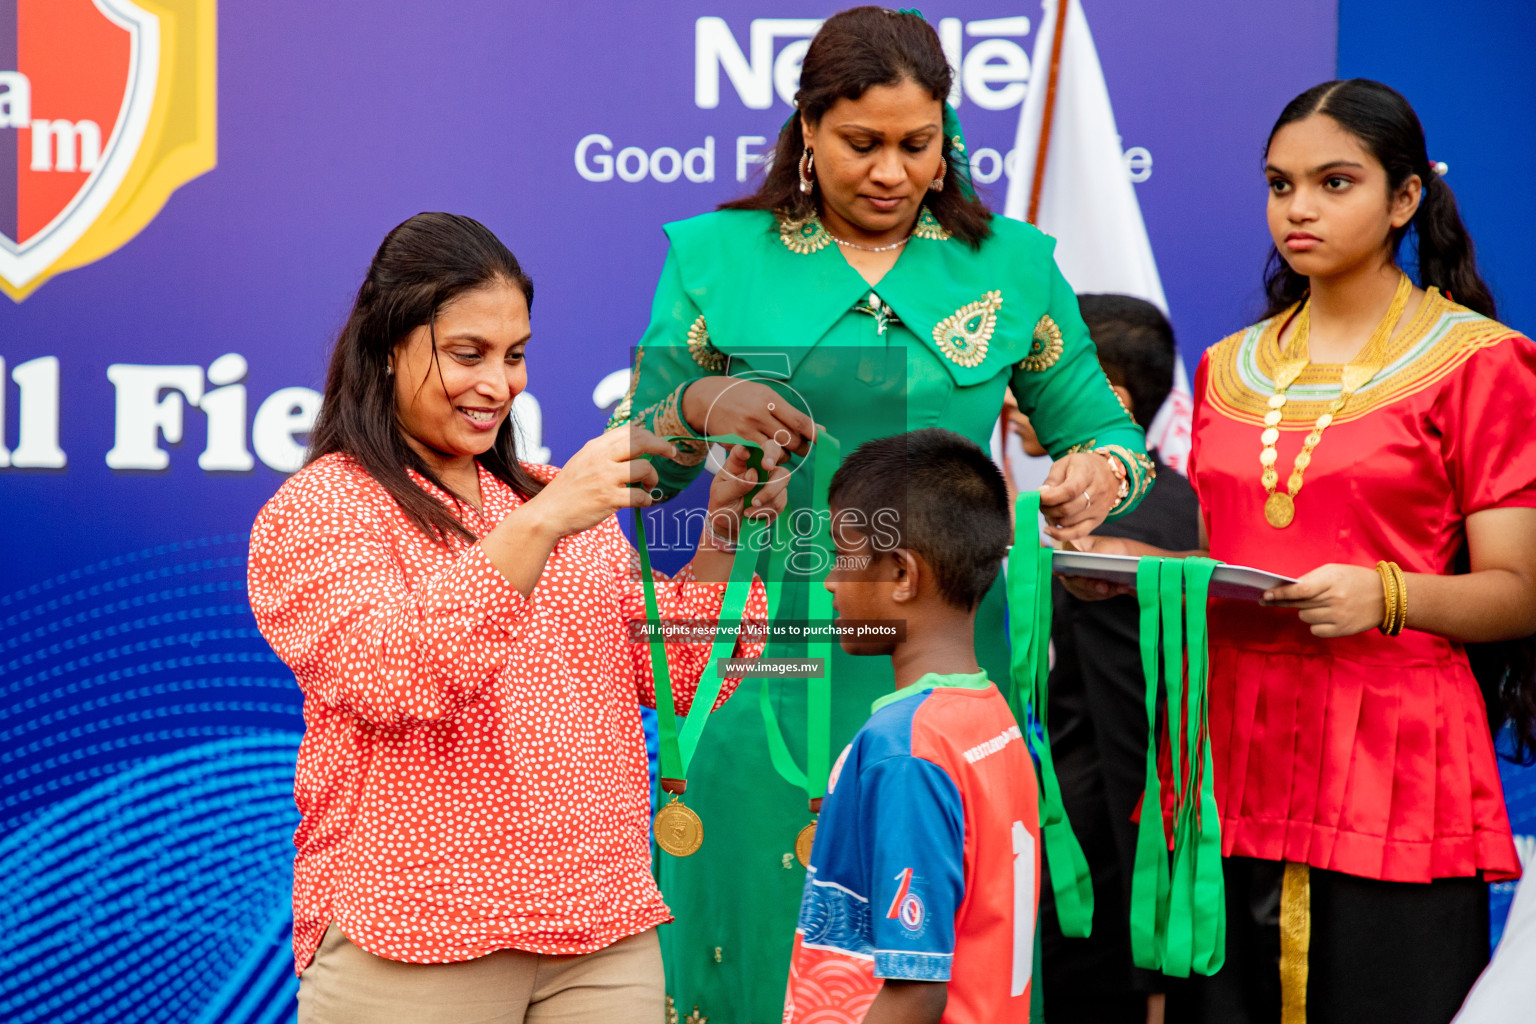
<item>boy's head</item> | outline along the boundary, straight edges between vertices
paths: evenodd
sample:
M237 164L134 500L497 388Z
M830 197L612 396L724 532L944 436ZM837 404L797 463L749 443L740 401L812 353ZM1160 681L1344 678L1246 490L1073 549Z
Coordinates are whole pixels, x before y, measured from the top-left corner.
M995 579L1013 535L1007 493L1001 474L984 451L966 438L945 429L931 428L873 440L859 446L835 472L828 493L837 562L826 579L840 620L905 619L908 639L927 624L971 615ZM843 649L854 654L890 654L898 641L840 636Z
M1096 346L1100 363L1110 383L1128 393L1131 415L1142 428L1148 427L1172 389L1177 350L1172 328L1164 314L1155 306L1141 299L1115 294L1083 294L1078 296L1081 315Z

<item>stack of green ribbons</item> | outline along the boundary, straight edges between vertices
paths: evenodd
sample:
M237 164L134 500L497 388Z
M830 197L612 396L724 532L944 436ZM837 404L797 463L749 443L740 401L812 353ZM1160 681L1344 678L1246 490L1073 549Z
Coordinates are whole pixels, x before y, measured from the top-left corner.
M1137 576L1141 655L1147 687L1148 752L1145 789L1141 808L1132 887L1131 934L1134 964L1180 977L1213 974L1224 962L1225 916L1219 816L1214 795L1209 725L1206 606L1211 576L1218 563L1204 558L1175 559L1141 558ZM1052 549L1038 543L1039 492L1025 492L1016 501L1015 543L1009 553L1007 589L1011 648L1011 702L1038 769L1041 835L1062 934L1069 937L1087 937L1092 926L1093 894L1087 862L1067 816L1049 744L1048 695ZM1165 825L1162 782L1158 772L1158 680L1164 682L1172 775L1170 801L1173 812L1172 855Z
M1214 974L1224 963L1226 911L1221 859L1220 820L1214 793L1209 723L1208 662L1206 611L1210 579L1218 563L1204 558L1174 559L1142 558L1137 573L1141 658L1147 686L1148 746L1146 782L1141 809L1132 885L1131 932L1133 959L1137 966L1180 977ZM1171 869L1157 756L1156 722L1159 666L1166 691L1166 718L1170 751L1173 822Z

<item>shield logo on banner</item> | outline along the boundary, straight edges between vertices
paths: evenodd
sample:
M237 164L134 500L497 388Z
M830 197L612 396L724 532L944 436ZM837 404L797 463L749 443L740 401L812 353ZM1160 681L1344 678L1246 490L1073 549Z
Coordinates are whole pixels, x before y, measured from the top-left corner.
M53 275L101 259L126 243L154 218L174 190L215 165L215 0L0 0L0 289L19 302Z

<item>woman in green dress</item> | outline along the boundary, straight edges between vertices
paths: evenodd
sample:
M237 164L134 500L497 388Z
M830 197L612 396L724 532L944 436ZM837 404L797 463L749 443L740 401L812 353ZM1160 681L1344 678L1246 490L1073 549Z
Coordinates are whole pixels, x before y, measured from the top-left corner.
M826 500L813 486L834 445L816 440L818 426L846 452L869 438L944 425L986 446L1009 387L1056 461L1040 497L1049 533L1065 542L1134 507L1152 480L1141 433L1102 375L1073 294L1052 260L1053 241L1029 225L994 217L973 194L960 126L944 102L953 77L935 32L917 15L861 6L828 19L805 54L796 115L782 130L772 168L757 193L709 214L666 226L671 244L629 388L612 421L640 423L664 438L736 435L762 446L766 467L790 470L789 557L762 554L758 569L777 590L776 623L831 618L821 598L825 545L814 514ZM748 679L710 721L691 763L687 801L703 821L707 840L693 857L660 856L660 884L677 921L661 931L668 986L679 1020L766 1024L780 1018L804 870L794 854L830 757L836 756L892 683L889 663L843 656L839 646L771 641L765 657L829 656L830 714L817 723L816 679ZM1009 665L1001 584L978 609L976 648L992 679L1006 680ZM700 473L708 443L680 441L678 459L658 462L662 492L675 496Z

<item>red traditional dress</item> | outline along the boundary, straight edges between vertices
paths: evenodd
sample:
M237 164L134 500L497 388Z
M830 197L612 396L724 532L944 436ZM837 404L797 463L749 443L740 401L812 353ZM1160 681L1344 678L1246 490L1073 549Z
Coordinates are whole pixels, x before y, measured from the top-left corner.
M261 631L304 689L305 734L298 753L295 796L302 817L295 838L293 945L297 969L304 970L332 921L359 947L390 960L424 963L464 961L506 948L549 954L586 954L672 919L650 872L649 767L638 707L656 702L648 646L629 642L630 620L646 618L637 556L612 518L559 541L527 599L494 567L479 544L429 539L356 461L329 454L292 476L262 510L252 532L248 573L251 605ZM687 565L672 580L656 573L662 618L715 619L726 585L695 582ZM481 537L523 502L518 493L481 468L482 510L460 506L461 522ZM677 711L686 713L711 652L707 644L668 645ZM755 580L745 616L766 618L765 592ZM757 657L762 643L742 639L736 656ZM529 464L528 471L547 482L557 470ZM415 476L418 484L448 504L449 497Z
M1238 601L1213 601L1210 610L1210 723L1224 854L1296 863L1373 879L1412 882L1482 873L1491 881L1520 874L1483 702L1461 644L1410 629L1392 639L1374 630L1344 638L1318 639L1293 611ZM1450 574L1465 543L1466 516L1495 507L1536 507L1536 449L1529 436L1536 402L1536 346L1528 339L1429 290L1410 324L1388 343L1386 366L1340 411L1313 454L1290 526L1277 530L1265 520L1259 439L1280 356L1279 335L1294 309L1224 339L1206 353L1197 372L1191 468L1214 558L1297 576L1330 561L1368 566L1390 559L1410 573ZM1281 487L1314 421L1340 393L1341 365L1311 364L1288 390L1278 449Z

